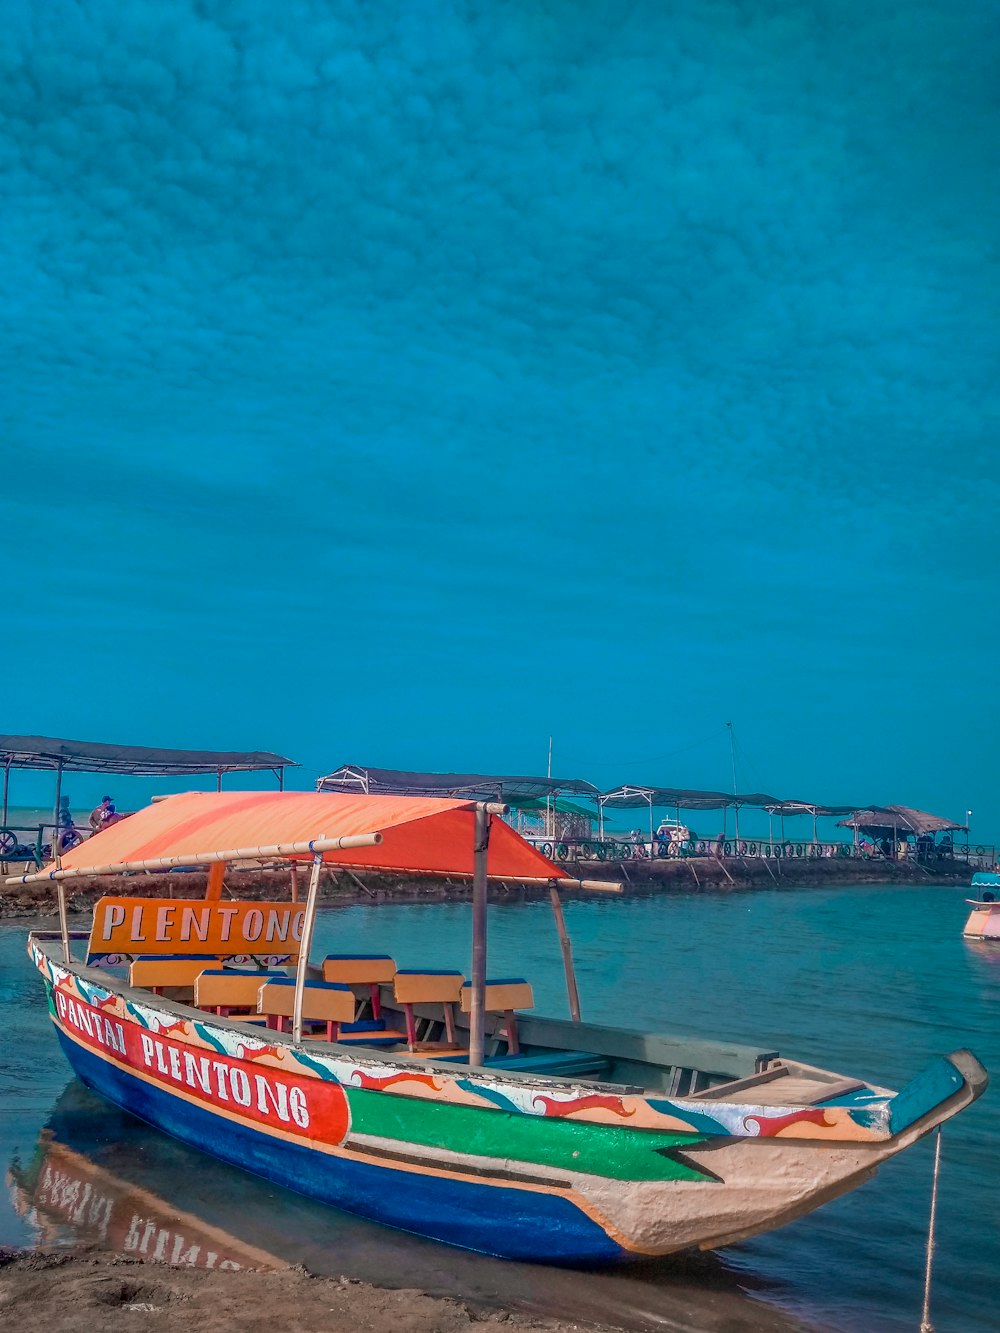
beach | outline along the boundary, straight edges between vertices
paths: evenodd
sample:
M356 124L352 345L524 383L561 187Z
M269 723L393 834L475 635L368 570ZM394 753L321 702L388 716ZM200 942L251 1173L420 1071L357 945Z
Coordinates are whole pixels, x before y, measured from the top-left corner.
M316 1279L300 1268L274 1272L240 1271L203 1271L161 1266L100 1254L0 1255L0 1321L28 1333L106 1333L142 1328L154 1333L173 1333L181 1321L194 1321L203 1333L226 1333L237 1328L247 1333L270 1333L274 1330L365 1330L371 1333L462 1333L476 1325L498 1324L517 1333L569 1333L582 1325L560 1321L527 1319L504 1311L474 1311L461 1302L432 1297L418 1291L384 1289L348 1278Z

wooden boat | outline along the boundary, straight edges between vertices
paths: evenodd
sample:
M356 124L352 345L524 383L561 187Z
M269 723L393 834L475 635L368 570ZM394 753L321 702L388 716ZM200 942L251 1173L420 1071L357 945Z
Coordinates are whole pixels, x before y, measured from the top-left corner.
M1000 872L975 872L972 881L972 887L974 891L978 890L978 897L965 900L973 908L962 932L968 938L1000 942Z
M775 1049L616 1029L580 1021L571 953L559 901L560 871L494 815L503 808L459 800L294 793L228 793L173 796L100 833L43 874L57 881L61 931L31 933L28 950L46 984L52 1021L68 1061L84 1084L164 1131L287 1188L395 1227L494 1255L552 1263L587 1264L721 1246L780 1225L863 1183L886 1160L971 1103L986 1087L986 1072L968 1050L939 1059L898 1093L785 1057ZM314 965L309 958L321 871L337 865L473 876L471 981L438 959L332 955ZM571 1021L532 1016L530 980L486 975L486 887L488 873L509 880L549 882L566 972ZM74 878L209 865L205 899L108 895L97 903L89 937L69 932L65 888ZM227 900L223 888L238 892L241 873L225 866L252 858L291 866L290 889L277 901ZM298 902L297 866L311 866L306 902Z

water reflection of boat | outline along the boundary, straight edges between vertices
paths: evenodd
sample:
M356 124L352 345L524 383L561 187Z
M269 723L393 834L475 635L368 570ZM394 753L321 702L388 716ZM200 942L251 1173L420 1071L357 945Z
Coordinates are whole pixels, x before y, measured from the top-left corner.
M508 880L550 882L573 1012L576 990L558 892L560 870L492 816L498 808L471 801L291 793L190 794L170 798L99 834L43 876L59 885L62 933L32 933L28 950L46 985L50 1012L63 1050L83 1083L178 1138L308 1196L424 1236L510 1258L555 1263L596 1263L726 1245L783 1224L861 1184L884 1162L972 1102L986 1087L985 1070L966 1050L938 1060L899 1093L781 1056L772 1048L605 1027L531 1016L531 986L524 978L486 980L486 853L492 873ZM310 969L308 954L324 864L474 876L471 981L439 964L402 970L385 954L331 955ZM65 879L206 864L212 866L205 900L110 896L98 902L85 961L73 959L65 906ZM224 864L250 859L291 863L291 900L232 902L222 899ZM297 866L312 866L307 903L299 906ZM273 970L276 954L297 956L296 976ZM107 968L113 958L129 962L128 978ZM242 969L219 964L243 956Z
M14 1210L31 1223L40 1246L51 1247L69 1244L95 1246L141 1260L202 1269L272 1269L288 1267L282 1260L177 1207L137 1183L122 1178L58 1138L58 1124L79 1109L83 1089L71 1084L63 1095L49 1124L42 1130L30 1161L23 1166L16 1158L7 1169L6 1180Z
M963 931L964 935L968 938L1000 942L1000 872L977 872L972 878L972 889L978 896L966 900L972 909Z
M273 1189L266 1181L206 1156L112 1106L74 1079L65 1087L48 1116L30 1161L12 1160L6 1178L14 1209L32 1225L41 1249L94 1248L169 1262L174 1242L160 1240L166 1231L186 1239L179 1263L191 1263L191 1243L205 1242L200 1265L207 1268L213 1251L219 1257L212 1266L275 1267L302 1265L318 1276L342 1276L380 1286L418 1289L488 1307L500 1306L542 1318L560 1318L637 1330L687 1325L695 1308L704 1328L737 1333L792 1333L801 1325L749 1295L780 1299L781 1294L742 1266L730 1270L716 1254L677 1255L669 1262L585 1271L495 1261L468 1251L448 1250L414 1235L386 1229L297 1195ZM124 1242L141 1245L148 1233L145 1250L127 1250Z

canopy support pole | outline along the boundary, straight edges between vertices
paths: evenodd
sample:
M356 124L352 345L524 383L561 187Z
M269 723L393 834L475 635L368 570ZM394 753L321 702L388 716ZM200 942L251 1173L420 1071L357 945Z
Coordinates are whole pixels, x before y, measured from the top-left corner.
M648 796L649 808L649 829L650 851L650 857L653 858L653 793L649 792Z
M565 922L561 900L555 882L550 882L550 899L561 948L566 984L568 1002L571 1018L574 1023L579 1023L581 1019L579 996L574 967L570 939Z
M72 962L69 934L65 882L60 880L57 884L57 895L60 926L63 950L63 960L67 963Z
M51 844L51 850L52 858L57 869L60 865L61 839L61 830L59 824L59 813L61 801L62 762L58 763L57 770L54 815L53 820L54 826Z
M484 1021L487 935L487 865L490 824L487 803L477 803L475 809L474 867L472 908L472 946L469 1066L481 1066L484 1058Z
M296 904L299 900L299 887L298 864L294 862L291 865L291 901Z
M320 873L323 862L321 854L316 854L314 858L310 877L297 965L293 1006L292 1036L295 1045L302 1041L302 1034L304 985L306 980L317 904Z
M603 796L598 796L598 832L599 840L603 842L605 837L604 822L604 800Z
M222 792L222 775L223 771L220 767L217 771L217 792Z
M9 780L11 761L9 757L4 766L3 794L2 799L2 817L0 817L0 823L6 827L8 816L8 804Z

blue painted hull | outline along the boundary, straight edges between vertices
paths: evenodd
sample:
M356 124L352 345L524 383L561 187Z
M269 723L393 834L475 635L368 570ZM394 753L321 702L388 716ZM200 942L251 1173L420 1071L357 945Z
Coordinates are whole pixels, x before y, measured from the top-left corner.
M510 1259L551 1264L585 1266L635 1259L569 1200L560 1196L396 1170L317 1152L220 1118L188 1101L173 1096L111 1064L65 1036L57 1026L61 1046L76 1075L86 1085L115 1104L183 1142L295 1192L395 1228L468 1249Z

